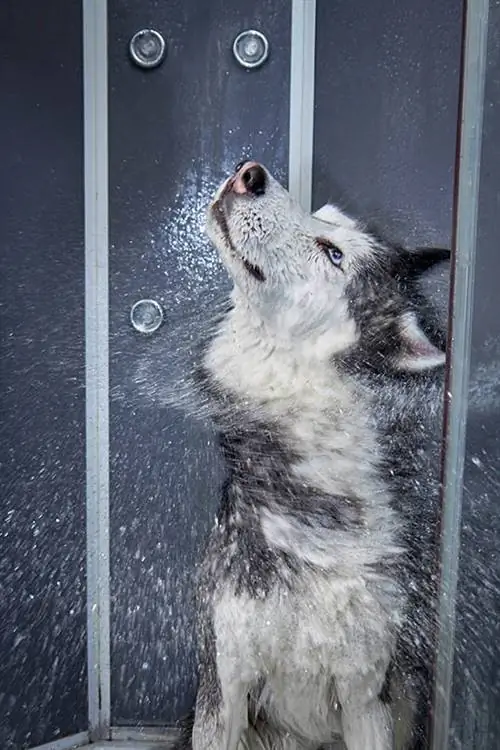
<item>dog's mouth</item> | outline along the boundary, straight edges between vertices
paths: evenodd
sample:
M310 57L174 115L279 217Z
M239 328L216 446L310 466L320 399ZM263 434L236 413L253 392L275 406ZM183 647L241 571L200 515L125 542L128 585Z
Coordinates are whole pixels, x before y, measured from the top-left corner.
M212 213L220 229L225 241L230 249L233 255L239 259L250 276L259 282L265 282L266 278L262 269L257 265L251 262L237 251L232 241L229 230L226 213L224 207L224 200L230 189L232 183L228 182L227 186L212 207Z

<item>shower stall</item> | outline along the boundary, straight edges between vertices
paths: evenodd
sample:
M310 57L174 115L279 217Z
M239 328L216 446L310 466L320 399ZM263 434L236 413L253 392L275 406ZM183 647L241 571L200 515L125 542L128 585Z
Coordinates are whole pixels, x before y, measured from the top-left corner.
M191 575L214 516L223 470L212 432L166 408L157 397L189 336L189 320L200 316L229 283L202 231L203 210L219 182L242 157L255 156L283 181L307 209L334 200L356 215L375 220L391 238L411 246L453 246L451 284L440 270L426 278L425 289L450 325L446 422L444 426L439 639L436 645L434 703L429 740L431 750L498 750L500 741L500 400L495 397L494 375L500 376L500 316L498 227L500 206L500 3L492 0L354 0L3 0L0 4L0 152L1 156L0 293L0 750L60 750L89 744L97 749L168 747L174 724L192 705L194 689ZM488 396L488 407L472 414L468 401ZM480 374L480 391L470 394L469 369Z

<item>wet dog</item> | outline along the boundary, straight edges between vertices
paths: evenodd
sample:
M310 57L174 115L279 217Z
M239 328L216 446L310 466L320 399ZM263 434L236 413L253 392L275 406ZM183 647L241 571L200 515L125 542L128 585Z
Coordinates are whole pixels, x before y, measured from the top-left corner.
M421 442L412 423L412 447L405 444L405 420L439 423L444 357L437 330L424 330L416 280L421 272L449 256L446 250L412 252L386 245L331 205L312 216L304 212L261 164L246 162L221 186L208 212L207 231L235 283L229 306L207 340L193 383L201 409L216 425L230 473L200 571L197 593L199 682L194 717L182 740L198 750L248 748L315 748L342 740L348 750L408 748L418 740L413 728L421 680L419 648L426 654L432 631L432 568L421 586L422 549L406 506L428 489L430 514L434 513L437 482L433 473L425 489L426 464L434 448L423 425Z

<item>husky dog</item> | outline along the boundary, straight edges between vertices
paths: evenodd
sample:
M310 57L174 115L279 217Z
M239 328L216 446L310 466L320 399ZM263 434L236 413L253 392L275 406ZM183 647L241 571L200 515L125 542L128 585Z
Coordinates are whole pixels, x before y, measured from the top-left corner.
M448 256L440 250L412 254L384 245L331 205L313 216L304 212L261 164L245 161L220 188L208 213L207 230L234 281L231 303L206 347L194 379L205 410L217 426L230 474L200 570L197 592L199 681L193 721L183 739L196 750L235 750L239 743L247 748L315 749L342 739L347 750L387 750L410 747L418 671L413 653L429 640L432 618L424 608L417 617L410 613L418 586L419 546L405 512L420 476L404 453L404 424L399 428L406 387L420 387L429 414L405 413L407 421L434 418L442 381L438 375L428 393L427 374L441 370L446 356L420 325L418 295L413 281L421 271ZM428 454L423 447L417 465L425 471ZM390 384L378 394L378 377Z

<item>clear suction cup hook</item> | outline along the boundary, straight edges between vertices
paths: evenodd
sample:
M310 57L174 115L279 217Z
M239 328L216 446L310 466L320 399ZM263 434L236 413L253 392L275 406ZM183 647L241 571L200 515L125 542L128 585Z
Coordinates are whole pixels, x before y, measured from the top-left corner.
M164 318L164 314L162 306L156 300L148 299L141 299L132 306L130 313L130 320L133 327L138 333L149 334L154 333L162 325Z
M250 29L242 32L236 37L233 43L233 53L235 58L240 65L247 69L254 69L262 66L267 59L269 54L269 43L265 35L258 31Z

